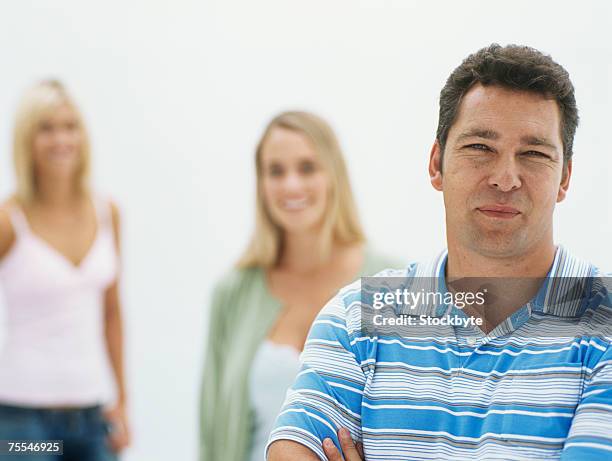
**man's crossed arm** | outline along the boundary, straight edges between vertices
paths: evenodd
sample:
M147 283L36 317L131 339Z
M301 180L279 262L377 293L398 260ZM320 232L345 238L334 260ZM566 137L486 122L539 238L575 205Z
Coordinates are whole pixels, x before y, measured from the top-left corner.
M352 439L348 430L341 428L338 432L338 436L344 456L343 459L340 452L336 447L331 439L327 438L323 441L322 446L328 461L364 461L363 449L361 443L355 444ZM290 440L279 440L271 444L268 453L267 461L293 461L297 460L304 461L319 461L319 458L313 451L301 444Z

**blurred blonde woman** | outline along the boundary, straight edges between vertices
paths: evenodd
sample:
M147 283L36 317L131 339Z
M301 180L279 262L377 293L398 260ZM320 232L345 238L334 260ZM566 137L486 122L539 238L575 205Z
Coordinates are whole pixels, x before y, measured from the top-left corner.
M14 439L63 440L63 461L107 461L116 459L116 454L129 443L129 435L125 408L126 396L123 374L122 332L118 286L119 274L119 213L113 204L93 193L89 186L90 157L88 136L80 113L64 87L58 81L44 81L29 89L18 108L14 132L14 159L16 175L16 191L0 208L0 283L7 308L5 341L0 353L0 440ZM47 455L36 453L19 456L23 460L55 459L52 447ZM116 385L117 402L103 411L102 405L108 404L113 392L111 373Z
M299 357L316 314L340 287L360 276L375 273L394 264L373 252L365 243L364 233L358 218L343 157L337 140L330 126L318 116L304 112L285 112L274 118L265 129L257 148L255 158L257 183L256 222L252 241L232 272L225 276L213 290L207 351L202 381L200 461L259 461L263 459L265 444L288 387L292 384L299 367Z

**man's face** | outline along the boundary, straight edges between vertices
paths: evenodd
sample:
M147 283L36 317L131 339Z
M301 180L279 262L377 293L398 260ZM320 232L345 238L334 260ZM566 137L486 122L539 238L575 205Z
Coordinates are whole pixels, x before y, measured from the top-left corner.
M478 84L468 91L461 102L457 117L449 132L443 158L443 168L440 172L440 147L437 142L432 149L430 164L431 181L436 189L443 191L446 213L448 245L459 245L484 256L497 257L509 257L525 254L541 245L552 244L552 217L555 204L565 197L571 173L571 161L563 172L563 146L560 128L560 112L556 101L531 92L517 91L498 86L485 86Z

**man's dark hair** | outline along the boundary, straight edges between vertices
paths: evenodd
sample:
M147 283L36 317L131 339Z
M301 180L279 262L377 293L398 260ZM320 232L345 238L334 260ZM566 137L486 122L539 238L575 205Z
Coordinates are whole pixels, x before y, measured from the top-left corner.
M506 88L533 92L556 100L559 106L561 117L561 132L563 143L564 166L572 158L573 141L579 118L572 84L567 71L550 57L531 47L514 45L501 46L497 44L491 44L466 58L450 75L440 93L439 106L439 119L436 137L443 154L450 128L455 121L462 98L474 84L491 85L499 85Z

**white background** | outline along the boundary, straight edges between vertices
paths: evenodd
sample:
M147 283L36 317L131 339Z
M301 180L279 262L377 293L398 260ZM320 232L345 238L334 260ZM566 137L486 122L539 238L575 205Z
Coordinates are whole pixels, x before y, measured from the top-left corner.
M124 459L129 461L195 460L197 441L197 399L206 326L207 300L213 282L231 265L245 245L253 222L254 145L267 120L279 110L294 108L310 109L330 119L344 148L363 221L374 246L405 260L429 257L444 246L442 197L431 188L425 169L437 122L437 97L446 77L466 55L492 42L528 44L551 54L571 73L582 118L575 140L574 173L569 198L556 209L556 240L609 271L612 265L611 231L612 155L609 145L612 99L612 6L611 2L515 1L412 2L407 0L296 0L131 2L41 1L4 1L0 7L0 196L12 191L11 131L16 103L25 88L42 77L58 77L66 82L82 108L92 134L95 158L95 185L118 201L123 213L125 261L123 298L127 325L128 375L134 442Z

